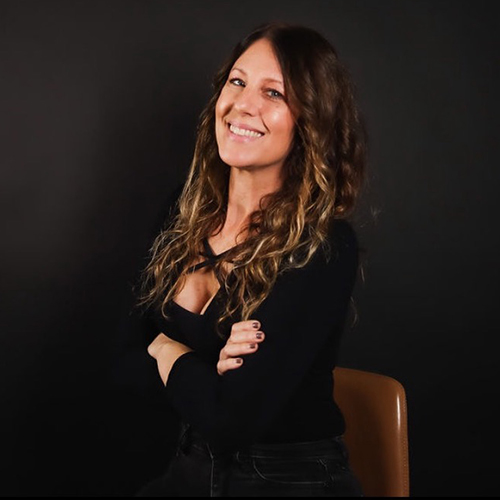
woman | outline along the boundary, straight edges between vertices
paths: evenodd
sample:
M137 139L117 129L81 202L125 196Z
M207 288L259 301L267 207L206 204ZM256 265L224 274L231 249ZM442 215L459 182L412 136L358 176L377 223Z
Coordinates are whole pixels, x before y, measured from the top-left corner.
M144 276L142 302L156 312L156 328L147 351L154 358L169 401L183 425L178 446L164 476L145 486L138 496L361 496L359 484L351 471L342 437L345 426L342 414L332 398L334 369L358 265L358 250L355 232L345 219L354 206L363 182L365 144L349 78L332 47L320 34L308 28L274 23L258 28L236 47L215 78L213 96L202 113L191 171L179 197L174 200L163 231L156 237Z

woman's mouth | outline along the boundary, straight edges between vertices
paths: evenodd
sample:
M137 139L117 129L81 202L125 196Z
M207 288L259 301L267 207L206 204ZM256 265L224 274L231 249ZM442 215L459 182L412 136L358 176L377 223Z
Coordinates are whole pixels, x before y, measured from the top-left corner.
M255 139L263 136L264 134L253 129L247 128L246 128L229 123L228 126L231 133L238 137L245 138L255 138Z

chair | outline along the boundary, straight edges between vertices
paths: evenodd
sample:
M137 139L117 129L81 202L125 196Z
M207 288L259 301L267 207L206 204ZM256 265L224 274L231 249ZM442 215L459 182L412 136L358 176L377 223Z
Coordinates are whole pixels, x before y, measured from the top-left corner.
M371 372L337 366L333 373L335 382L334 396L345 417L346 423L345 443L349 452L352 469L359 478L365 497L409 497L409 462L406 396L404 388L401 383L391 377Z

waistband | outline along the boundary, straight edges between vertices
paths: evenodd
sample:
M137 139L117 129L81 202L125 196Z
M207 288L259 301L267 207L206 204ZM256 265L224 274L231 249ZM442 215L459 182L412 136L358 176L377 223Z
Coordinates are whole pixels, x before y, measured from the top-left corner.
M341 460L347 460L348 456L347 450L342 436L336 436L319 440L299 442L273 443L258 443L243 447L231 452L221 453L213 449L202 436L188 425L184 424L180 434L179 446L184 449L193 448L199 452L208 456L213 457L219 455L232 455L241 458L251 457L256 458L326 458Z

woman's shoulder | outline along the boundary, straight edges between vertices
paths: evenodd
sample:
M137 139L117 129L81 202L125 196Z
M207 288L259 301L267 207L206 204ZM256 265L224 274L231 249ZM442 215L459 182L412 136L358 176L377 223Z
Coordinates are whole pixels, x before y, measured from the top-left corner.
M356 231L352 223L346 219L333 219L330 224L325 246L327 255L332 253L332 256L340 257L341 255L350 254L358 255L357 254L359 250L358 245L358 239Z
M326 237L322 244L319 246L304 266L297 267L285 265L282 270L286 274L290 271L295 270L299 275L311 273L315 274L334 271L339 267L352 267L356 265L359 251L357 234L352 223L345 219L334 219L330 223Z
M287 294L292 293L297 293L301 294L300 289L329 290L332 283L336 283L338 287L348 290L354 281L359 261L358 239L353 224L346 219L335 219L330 224L326 238L304 265L296 267L285 264L282 268L277 285L281 293Z
M326 273L335 272L340 268L349 269L357 267L359 259L359 253L358 238L354 227L352 223L345 219L335 219L331 221L326 238L322 245L316 251L308 265L304 266L312 272Z

